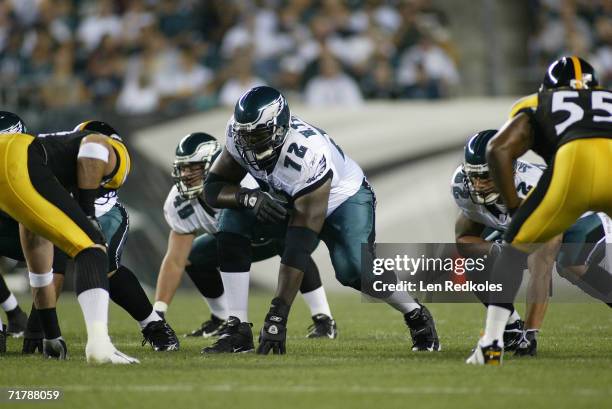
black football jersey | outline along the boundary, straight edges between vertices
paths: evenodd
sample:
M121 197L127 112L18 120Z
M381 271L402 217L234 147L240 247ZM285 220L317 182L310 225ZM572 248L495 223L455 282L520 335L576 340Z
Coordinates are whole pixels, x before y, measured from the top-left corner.
M534 134L534 145L532 149L549 163L560 146L570 141L586 138L612 138L612 92L605 90L544 90L539 92L537 107L533 113L534 124L536 128Z

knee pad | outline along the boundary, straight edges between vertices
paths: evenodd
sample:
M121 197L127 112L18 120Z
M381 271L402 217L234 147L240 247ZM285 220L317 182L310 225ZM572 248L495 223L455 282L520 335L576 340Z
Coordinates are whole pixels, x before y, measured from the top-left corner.
M102 249L95 247L91 247L79 252L75 258L75 290L77 295L90 289L97 288L101 288L108 291L109 287L109 283L107 275L108 271L108 259L106 254Z
M249 239L243 236L237 234L225 232L221 232L217 234L217 247L219 262L219 267L222 272L246 272L250 270L252 257L251 254L251 243Z

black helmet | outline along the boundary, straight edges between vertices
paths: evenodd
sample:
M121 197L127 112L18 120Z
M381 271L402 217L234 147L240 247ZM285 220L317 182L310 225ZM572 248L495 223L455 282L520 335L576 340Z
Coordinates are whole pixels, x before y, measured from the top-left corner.
M206 133L200 132L195 132L183 137L177 146L175 153L175 159L173 165L172 177L177 188L182 197L186 199L191 199L196 197L202 193L203 189L203 181L207 175L213 162L221 152L221 147L217 140L212 136ZM193 179L200 179L200 175L182 175L181 168L191 165L202 165L201 181Z
M592 66L586 61L576 56L568 56L554 61L548 68L539 90L550 89L564 88L579 89L593 89L599 85L596 73Z
M476 189L473 182L474 178L483 179L489 179L489 169L486 157L486 149L489 142L497 132L497 130L484 130L470 137L464 149L464 156L463 171L465 174L464 182L467 189L473 202L477 204L483 204L487 205L495 203L499 197L499 192L490 189L486 191L481 191Z
M286 99L278 90L267 86L254 87L242 95L236 103L230 129L231 135L234 139L238 152L246 163L258 170L268 170L274 167L289 130L290 118L290 110Z
M0 111L0 133L27 133L27 128L25 124L21 118L17 115L13 113L6 111Z
M91 121L86 121L79 124L75 127L74 131L79 131L86 130L96 132L100 134L105 135L112 138L121 140L121 138L116 130L107 123L102 121L90 120Z

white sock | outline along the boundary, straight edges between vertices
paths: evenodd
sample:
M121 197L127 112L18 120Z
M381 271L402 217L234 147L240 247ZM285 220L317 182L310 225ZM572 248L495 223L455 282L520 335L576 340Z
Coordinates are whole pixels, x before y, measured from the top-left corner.
M79 294L77 298L81 307L86 325L88 337L88 341L98 339L108 339L110 341L108 334L108 314L109 292L101 288L92 288Z
M1 320L0 321L0 332L3 331L3 324Z
M166 313L168 309L168 304L162 301L156 301L153 306L153 309L156 311L163 312L161 313Z
M211 314L223 320L227 320L228 316L227 298L224 292L220 297L214 298L204 297L209 307Z
M506 324L510 315L510 311L507 309L499 306L489 305L487 310L487 314L485 332L481 340L481 345L488 345L497 340L499 346L503 346L503 335Z
M142 330L143 329L151 322L160 321L162 321L162 319L158 314L154 308L153 310L149 316L144 320L138 322Z
M421 307L407 292L395 291L387 298L383 300L395 309L400 311L403 315Z
M512 324L519 320L520 320L521 317L520 316L516 310L515 309L509 317L507 323L507 325Z
M249 284L250 272L230 272L232 273L221 272L221 277L223 282L227 303L227 312L228 316L234 316L240 319L241 322L248 322L248 306Z
M3 302L0 305L1 307L5 312L13 310L18 306L18 302L14 295L11 293L7 299Z
M323 286L306 293L301 293L310 309L311 315L312 316L319 314L323 314L331 318L332 318L330 309Z

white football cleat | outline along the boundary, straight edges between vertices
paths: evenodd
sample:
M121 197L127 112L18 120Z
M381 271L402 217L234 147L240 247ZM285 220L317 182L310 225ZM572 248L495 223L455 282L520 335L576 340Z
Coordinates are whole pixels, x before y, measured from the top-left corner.
M500 347L497 340L494 340L492 344L484 346L481 345L481 341L479 340L472 354L466 361L466 364L477 365L486 365L497 366L501 365L503 356L503 347Z
M109 340L97 340L95 341L89 341L86 346L86 358L88 363L97 364L103 364L107 363L116 364L138 364L141 362L137 359L129 356L117 350Z

